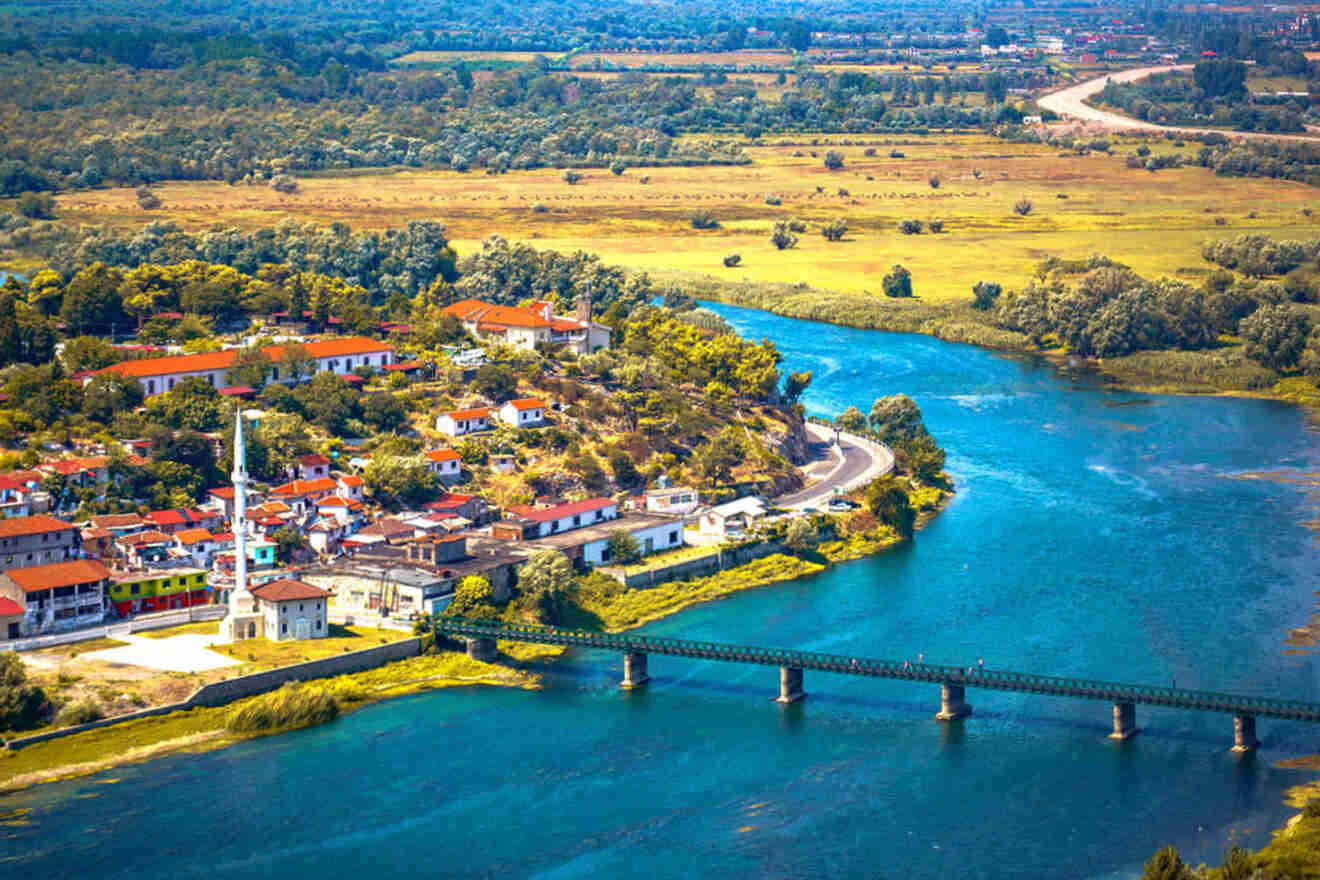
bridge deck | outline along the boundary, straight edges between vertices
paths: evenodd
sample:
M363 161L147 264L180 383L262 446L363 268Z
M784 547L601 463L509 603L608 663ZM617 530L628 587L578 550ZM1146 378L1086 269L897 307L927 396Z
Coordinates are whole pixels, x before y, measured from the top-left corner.
M555 645L578 646L628 652L698 658L727 662L818 670L826 672L1029 693L1314 722L1320 722L1320 703L1136 684L1129 684L968 667L957 667L790 650L628 634L613 634L531 625L441 617L437 630L447 635Z

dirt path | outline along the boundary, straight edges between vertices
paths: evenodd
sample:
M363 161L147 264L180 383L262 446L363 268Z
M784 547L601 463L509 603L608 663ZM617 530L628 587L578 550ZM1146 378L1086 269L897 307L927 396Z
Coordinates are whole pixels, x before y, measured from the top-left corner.
M1157 125L1089 106L1083 102L1102 91L1109 79L1119 83L1136 81L1158 73L1191 70L1193 65L1185 64L1137 68L1106 75L1061 90L1040 98L1036 101L1042 108L1050 110L1067 119L1082 121L1112 131L1150 131L1189 134L1221 134L1230 138L1317 141L1314 135L1291 135L1256 132L1239 132L1216 129Z

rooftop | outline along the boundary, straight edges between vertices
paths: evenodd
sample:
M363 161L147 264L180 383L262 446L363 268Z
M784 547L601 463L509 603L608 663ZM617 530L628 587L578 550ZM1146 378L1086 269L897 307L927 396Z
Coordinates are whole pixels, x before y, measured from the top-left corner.
M214 352L125 361L107 367L97 372L116 372L123 375L141 378L183 373L227 370L233 363L238 349L230 349ZM306 343L302 346L310 357L330 358L343 356L393 352L393 345L362 337L347 337ZM281 362L286 355L285 346L267 346L261 351L274 362Z
M550 522L567 517L606 509L617 505L614 500L606 497L599 497L581 501L566 503L544 508L510 507L510 509L525 519L540 523Z
M54 588L96 582L109 579L110 571L102 564L93 560L74 560L18 569L13 569L5 574L26 593L32 593Z
M267 601L277 602L297 600L320 599L330 596L328 591L294 579L280 579L252 588L251 593L258 598Z
M18 517L0 520L0 538L8 538L46 533L74 528L71 524L49 516L39 515L24 517Z

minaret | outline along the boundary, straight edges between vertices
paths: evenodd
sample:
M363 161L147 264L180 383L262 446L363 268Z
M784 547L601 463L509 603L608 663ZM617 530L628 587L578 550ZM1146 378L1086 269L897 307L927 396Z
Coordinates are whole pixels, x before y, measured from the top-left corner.
M246 528L245 517L247 474L245 467L245 447L242 429L242 414L240 406L236 413L236 422L234 436L234 462L231 476L235 492L234 513L232 523L232 529L235 540L235 583L230 602L231 613L236 612L240 609L240 602L251 602L247 587L246 544Z

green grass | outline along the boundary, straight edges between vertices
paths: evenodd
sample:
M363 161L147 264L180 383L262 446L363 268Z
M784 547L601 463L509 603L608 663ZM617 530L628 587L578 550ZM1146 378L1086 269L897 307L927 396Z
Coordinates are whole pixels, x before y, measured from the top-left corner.
M134 634L143 637L154 639L163 639L186 634L219 635L219 621L200 621L158 629L142 631Z

